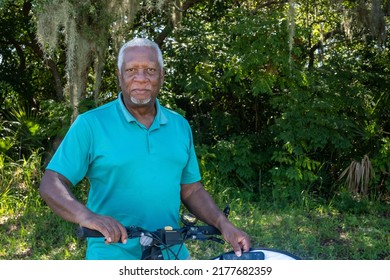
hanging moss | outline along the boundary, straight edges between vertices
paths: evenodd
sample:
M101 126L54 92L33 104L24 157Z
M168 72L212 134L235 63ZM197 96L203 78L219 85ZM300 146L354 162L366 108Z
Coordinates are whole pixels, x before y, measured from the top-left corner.
M116 46L123 40L123 27L133 21L135 14L138 9L138 1L134 0L127 1L123 0L99 1L58 0L48 1L42 0L37 2L37 38L41 45L46 55L53 57L60 45L64 43L66 48L66 76L67 84L65 85L64 92L68 99L74 111L73 119L77 116L78 112L77 110L80 99L84 97L88 73L88 71L92 66L95 73L95 79L100 79L104 64L105 55L108 47L110 37ZM100 88L100 81L95 81L95 95ZM64 42L60 42L60 37L64 38Z
M344 13L344 19L342 25L342 27L346 35L350 38L355 34L361 33L368 34L373 38L377 40L379 44L383 44L386 40L386 29L385 14L390 12L386 10L390 8L389 2L385 0L374 0L368 1L364 0L361 0L350 3L346 7L340 0ZM362 31L368 31L366 32L360 32Z
M289 7L287 19L288 19L288 25L289 43L289 54L290 52L289 58L290 66L291 68L291 61L293 45L295 33L295 4L296 6L295 0L289 0Z
M76 0L37 0L35 8L37 20L37 38L47 56L54 58L61 45L66 45L66 78L67 82L64 88L64 94L68 99L73 109L73 119L77 116L79 101L85 97L88 73L92 69L94 73L94 90L95 100L98 100L98 94L100 89L102 73L110 41L112 47L117 51L127 37L128 31L141 4L152 9L162 9L171 5L176 0L148 0L144 1L130 0L86 0L82 1Z
M71 17L71 8L68 2L53 0L50 4L46 4L44 8L40 12L37 16L37 38L43 47L46 54L50 55L57 49L58 43L59 31L63 29L62 31L69 32L69 21Z

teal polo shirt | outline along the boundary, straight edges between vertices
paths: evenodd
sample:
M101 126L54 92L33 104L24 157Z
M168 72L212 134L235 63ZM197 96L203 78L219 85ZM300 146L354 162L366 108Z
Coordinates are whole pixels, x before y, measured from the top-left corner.
M125 226L139 226L149 230L155 230L169 225L176 229L179 225L180 185L198 182L201 178L198 163L195 152L191 129L187 120L179 114L161 106L157 99L156 104L157 113L153 123L149 129L137 121L124 106L120 93L117 99L100 107L79 115L70 128L47 168L63 175L75 186L86 176L90 183L90 190L86 206L92 211L96 213L113 217ZM127 244L104 244L103 238L89 238L86 259L140 259L141 251L138 239L128 240ZM182 260L188 257L188 252L186 248L177 246Z

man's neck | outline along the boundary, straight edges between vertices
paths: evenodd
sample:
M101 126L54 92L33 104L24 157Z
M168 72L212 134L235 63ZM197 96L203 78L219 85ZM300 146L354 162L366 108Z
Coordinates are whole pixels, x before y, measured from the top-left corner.
M147 128L149 128L152 124L155 118L157 111L155 102L151 102L150 104L144 105L138 105L132 104L130 107L127 103L125 105L127 109L138 122L142 124Z

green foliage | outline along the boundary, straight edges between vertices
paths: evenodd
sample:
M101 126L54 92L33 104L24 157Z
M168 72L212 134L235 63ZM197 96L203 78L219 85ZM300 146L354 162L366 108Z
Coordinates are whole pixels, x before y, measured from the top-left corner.
M284 188L288 186L295 189L296 199L300 197L300 192L316 184L316 192L321 186L322 176L326 176L325 163L329 163L332 169L342 157L347 155L353 144L353 140L357 135L353 133L357 130L354 121L346 115L356 114L359 110L361 102L352 94L348 95L348 91L333 89L329 90L329 83L321 85L318 81L312 88L303 87L299 90L288 92L282 95L273 97L272 105L282 114L275 119L275 123L270 127L276 143L280 148L274 151L272 159L275 163L271 171L272 177L277 188ZM327 78L322 71L322 79ZM326 190L320 190L327 196ZM328 184L328 190L332 190Z
M210 147L201 149L209 162L208 166L227 184L257 191L261 189L273 193L275 200L299 204L308 199L308 194L329 199L337 189L339 175L355 157L359 158L371 151L377 154L381 147L380 140L388 124L388 119L372 113L379 109L388 117L388 112L383 106L389 103L383 90L387 87L387 78L379 70L387 72L386 52L380 53L366 43L356 40L354 46L346 44L337 27L342 16L335 7L327 7L321 15L305 17L306 21L302 21L301 15L297 16L293 35L283 9L265 9L253 10L242 8L236 9L226 3L225 10L219 10L216 17L207 17L217 9L204 5L188 14L174 34L174 40L167 42L165 48L169 72L166 79L169 91L177 93L173 101L185 111L193 126L196 143ZM334 44L327 46L321 45L320 37L334 35ZM318 59L314 64L312 54L318 46ZM320 26L315 22L319 18L328 20ZM304 49L303 44L312 44L313 50ZM384 82L375 82L380 76ZM308 29L312 20L313 30ZM291 46L289 38L295 40Z
M3 120L3 126L4 128L2 137L6 143L10 143L8 146L3 144L3 152L5 152L16 159L21 159L24 154L29 155L29 152L41 145L42 135L39 135L41 129L39 117L35 111L21 106L15 105L9 109L4 114L7 120Z
M219 164L216 168L220 169L222 174L228 174L234 171L237 176L243 180L253 180L256 174L251 166L252 162L256 162L256 155L252 154L252 149L250 140L245 137L236 136L238 137L234 137L229 141L223 140L217 143L215 148L216 152L216 156L219 160Z
M93 45L108 46L106 54L92 51L105 65L91 63L78 78L85 79L86 84L77 107L80 113L115 98L118 89L115 75L117 40L138 36L165 39L161 44L166 64L165 83L159 97L163 104L183 114L192 125L204 183L222 209L226 202L232 202L236 208L232 212L232 220L249 230L257 244L288 249L306 258L388 259L388 241L379 231L388 227L386 209L376 209L376 203L388 203L390 160L389 124L390 114L390 59L388 29L378 33L388 12L385 5L372 7L363 1L312 1L276 4L272 1L199 1L180 15L181 21L170 20L173 8L167 0L160 10L150 6L151 1L143 1L131 27L123 21L117 23L126 30L126 35L111 38L107 32L118 32L117 25L109 25L113 15L106 8L110 1L40 1L33 4L71 3L81 34ZM38 179L30 179L27 162L38 153L44 158L53 151L70 125L69 100L62 103L67 51L73 51L61 43L51 60L44 56L36 43L36 13L43 10L31 10L31 1L7 1L0 3L0 164L2 177L0 192L1 209L8 217L0 219L2 233L13 233L15 240L1 240L14 258L82 258L83 246L73 239L70 225L62 222L36 201L36 191L28 191L21 186L36 184ZM365 155L369 156L376 177L370 179L367 197L351 196L340 175L353 162L360 162ZM63 42L67 34L54 29L56 42ZM30 214L23 215L27 199L38 208L28 207ZM112 5L116 16L122 17L119 5ZM85 199L85 187L75 192ZM130 8L130 1L115 1L125 5ZM67 233L67 237L57 237L59 231ZM367 20L369 12L373 13L375 20ZM6 258L5 251L0 249L0 258ZM32 243L33 251L23 251ZM38 232L42 227L50 236ZM212 253L211 247L199 251ZM58 18L48 28L61 22ZM28 222L35 213L38 218Z
M280 194L279 188L295 194L290 199L299 201L303 192L330 198L337 189L339 175L351 162L368 154L376 172L373 190L384 191L388 176L384 144L388 132L389 100L389 62L388 42L384 41L379 45L369 37L364 41L358 36L353 36L358 29L367 34L366 26L345 26L346 16L357 16L351 3L306 2L302 5L277 5L247 1L203 1L195 4L179 16L181 21L171 21L173 6L168 2L155 8L144 2L134 9L135 2L115 1L125 11L140 9L125 37L144 36L155 39L165 34L166 40L161 44L167 65L166 83L159 97L165 105L179 111L189 119L193 127L196 143L214 156L209 158L211 168L226 182L257 192ZM121 27L125 27L120 9L110 16L111 5L103 1L85 1L81 3L73 1L38 1L32 10L29 1L5 1L1 7L0 35L5 44L1 45L0 81L2 107L0 145L2 151L17 159L39 145L50 151L53 141L60 138L68 126L68 107L50 100L61 97L61 93L53 88L65 82L66 51L72 51L72 47L58 49L49 62L36 47L35 15L41 15L44 8L63 8L61 18L44 27L54 34L51 39L58 43L66 41L66 29L61 35L54 26L60 27L72 13L79 24L79 34L98 46L110 45L106 53L98 53L100 62L105 56L101 83L96 75L98 65L91 65L85 73L76 77L86 81L86 91L80 94L80 102L74 105L82 112L110 100L116 95L117 87L115 75L116 38L109 39L105 29L115 17ZM15 103L21 105L15 111L24 110L29 119L15 121L11 113ZM354 31L345 36L340 28L341 24L346 31ZM362 4L361 8L368 11L368 5ZM94 37L101 29L103 36ZM110 26L112 32L117 32L116 27ZM44 65L50 65L50 72Z
M2 1L0 8L0 43L0 105L2 110L4 105L14 104L16 98L19 103L28 104L29 108L37 107L37 103L42 99L55 94L53 78L42 56L39 47L36 43L36 37L32 13L30 11L32 5L31 1L8 1Z
M39 112L35 109L27 108L18 104L12 105L6 109L3 113L4 118L1 123L3 129L0 131L0 146L1 152L16 160L29 157L32 152L45 146L48 148L53 138L64 136L70 124L70 108L64 103L59 103L48 100L41 103L41 108L44 112Z
M387 195L385 194L390 191L390 175L389 177L390 171L390 142L389 138L382 138L382 144L376 157L376 158L372 159L372 163L375 174L381 174L374 179L376 179L375 186L377 186L373 194L377 196Z
M41 114L45 121L43 121L42 130L43 130L42 134L49 138L53 138L57 136L59 137L63 137L67 131L70 125L71 113L71 109L68 103L64 102L58 102L50 99L42 101L41 105L41 109L42 113Z
M286 24L277 20L278 11L274 11L274 17L266 17L261 14L253 14L242 9L228 9L223 13L219 13L217 18L202 17L195 12L182 22L181 28L175 33L176 41L170 42L166 47L168 68L173 70L166 78L168 86L176 93L176 104L186 111L186 116L192 121L196 142L210 147L205 154L201 154L202 161L207 163L207 168L203 168L203 173L211 169L221 180L225 186L240 186L244 189L258 193L260 189L268 184L267 165L273 148L268 145L273 142L267 126L275 116L268 103L275 87L280 92L279 83L285 86L292 84L292 80L287 78L290 71Z

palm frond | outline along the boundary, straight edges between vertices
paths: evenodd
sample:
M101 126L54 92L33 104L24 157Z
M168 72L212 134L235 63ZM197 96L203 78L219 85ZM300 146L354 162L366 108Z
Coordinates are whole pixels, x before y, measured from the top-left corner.
M371 162L368 155L364 155L360 163L354 159L350 164L340 175L339 179L341 179L347 175L345 183L348 187L349 191L354 194L360 194L365 196L368 194L370 181L375 177L375 173Z

